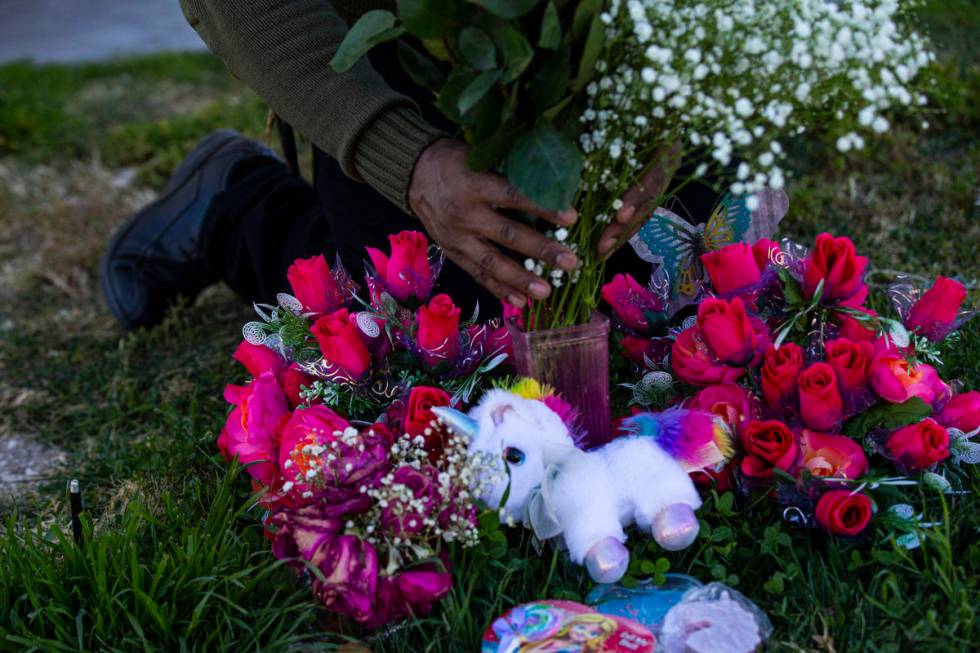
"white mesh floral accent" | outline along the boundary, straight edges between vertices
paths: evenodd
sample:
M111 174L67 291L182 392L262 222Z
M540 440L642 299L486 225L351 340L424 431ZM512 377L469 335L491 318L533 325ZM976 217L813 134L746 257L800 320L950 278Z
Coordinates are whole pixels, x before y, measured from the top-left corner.
M380 334L380 327L372 316L368 313L364 312L360 312L355 316L355 321L359 329L366 335L371 338L377 338Z
M280 307L291 311L296 314L302 313L303 309L303 304L297 298L290 294L286 293L279 293L277 296L277 301Z
M245 324L242 329L243 338L252 345L265 345L268 335L263 322L252 321Z

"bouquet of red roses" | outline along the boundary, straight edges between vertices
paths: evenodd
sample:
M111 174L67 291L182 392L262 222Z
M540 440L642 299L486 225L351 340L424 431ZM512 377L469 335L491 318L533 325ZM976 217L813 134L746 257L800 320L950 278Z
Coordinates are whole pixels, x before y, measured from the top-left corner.
M760 488L785 507L786 518L842 536L859 536L879 513L882 522L905 532L904 542L913 547L917 542L911 505L891 502L894 492L871 498L877 488L923 483L948 490L957 477L957 464L980 462L980 443L970 441L980 430L980 392L957 393L938 374L938 345L973 314L961 308L968 293L962 283L940 276L928 291L901 279L887 290L899 318L887 318L868 308L867 258L857 254L850 239L821 234L810 252L789 242L736 243L700 257L708 279L696 315L687 319L682 328L666 332L663 311L668 299L657 287L643 287L628 276L618 277L604 287L603 296L615 311L625 355L649 370L647 376L633 387L635 402L648 405L667 395L675 402L720 414L738 436L736 457L725 468L707 471L723 488L732 484L746 492ZM676 392L672 376L692 390Z

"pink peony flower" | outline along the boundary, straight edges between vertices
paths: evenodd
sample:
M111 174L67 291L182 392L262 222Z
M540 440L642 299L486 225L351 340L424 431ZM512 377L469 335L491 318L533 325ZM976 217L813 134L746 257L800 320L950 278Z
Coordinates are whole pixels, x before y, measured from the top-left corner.
M912 397L919 397L928 404L932 404L938 400L948 397L950 393L949 387L943 382L934 368L927 364L913 365L893 350L885 350L877 355L871 364L870 383L872 388L879 397L891 403L903 403Z
M277 453L281 428L290 415L286 400L272 372L264 372L244 388L237 386L227 386L225 396L229 402L237 405L230 415L218 439L218 447L227 461L237 457L252 477L266 486L272 485L278 472Z
M861 445L844 435L829 435L803 429L800 441L803 453L803 465L813 476L846 478L852 480L859 478L868 470L868 462Z

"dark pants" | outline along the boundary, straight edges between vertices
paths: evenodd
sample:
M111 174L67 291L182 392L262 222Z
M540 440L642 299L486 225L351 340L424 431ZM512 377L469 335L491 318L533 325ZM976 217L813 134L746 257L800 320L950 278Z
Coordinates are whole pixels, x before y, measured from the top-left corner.
M324 253L332 266L337 255L356 282L362 282L366 245L388 251L387 236L406 229L422 229L421 223L403 212L370 187L346 176L335 160L315 147L313 151L314 184L289 174L282 163L265 162L237 177L232 186L213 200L210 211L217 224L210 246L210 260L214 272L247 301L273 302L277 292L289 291L285 271L294 260ZM459 267L447 260L435 290L448 293L468 317L478 300L483 318L499 314L500 304L492 295L472 281ZM433 106L431 94L415 86L402 72L392 49L379 48L371 53L371 62L391 86L416 100L426 120L450 133L455 130ZM681 197L689 215L703 221L714 203L716 194L704 186L688 185ZM630 271L643 284L647 279L651 269L626 247L610 260L609 272Z

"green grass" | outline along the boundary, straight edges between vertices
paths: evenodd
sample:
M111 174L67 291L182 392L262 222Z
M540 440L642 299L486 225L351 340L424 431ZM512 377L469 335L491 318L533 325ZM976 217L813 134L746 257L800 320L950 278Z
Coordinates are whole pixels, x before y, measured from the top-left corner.
M225 383L243 378L229 357L248 312L225 289L210 290L195 306L180 308L160 327L123 338L100 302L95 273L98 256L112 228L162 184L184 152L212 128L233 127L260 138L265 135L265 108L213 58L196 53L78 66L0 66L0 368L0 446L11 433L27 436L63 450L68 460L32 491L0 497L0 650L301 650L328 645L322 633L329 629L366 637L375 651L397 653L473 651L490 618L517 602L544 596L579 599L591 588L587 577L550 549L538 554L521 532L493 536L475 550L454 555L454 592L429 620L369 635L325 616L286 570L276 564L263 538L246 480L227 472L213 445L227 410L220 393ZM921 508L944 525L928 531L922 549L908 552L886 541L846 543L788 528L766 501L736 506L731 495L709 498L701 514L708 526L690 551L667 555L635 538L633 575L657 574L664 568L734 585L766 610L776 627L772 651L966 651L979 639L977 607L980 603L980 479L970 471L965 495L921 495ZM791 209L782 233L805 240L824 229L851 236L879 269L980 278L976 251L980 230L976 204L980 161L976 139L980 97L980 69L973 51L980 15L975 1L930 2L924 16L946 57L937 74L936 104L944 109L925 133L903 123L864 153L843 157L816 138L798 145ZM974 321L945 353L944 375L980 389L980 323ZM84 547L76 547L62 534L68 532L64 483L71 476L82 480L89 524ZM116 185L113 176L123 166L137 169L136 186Z

